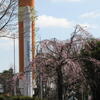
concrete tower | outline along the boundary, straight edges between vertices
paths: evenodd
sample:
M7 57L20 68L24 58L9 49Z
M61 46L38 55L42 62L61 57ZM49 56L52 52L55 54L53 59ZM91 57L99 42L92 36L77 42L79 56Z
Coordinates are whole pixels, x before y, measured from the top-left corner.
M35 33L34 18L34 0L19 0L18 5L19 3L19 72L21 73L25 73L25 80L24 84L25 82L22 92L23 90L23 95L28 96L32 96L32 71L30 67L30 63L34 57L35 53Z

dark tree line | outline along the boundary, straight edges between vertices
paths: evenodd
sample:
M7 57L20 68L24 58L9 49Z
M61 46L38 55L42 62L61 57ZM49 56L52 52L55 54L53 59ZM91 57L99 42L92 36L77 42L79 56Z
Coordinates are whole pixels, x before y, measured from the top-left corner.
M89 84L91 91L92 97L93 95L93 100L99 100L100 96L100 40L96 39L91 39L91 40L86 43L88 44L86 44L84 49L81 50L81 56L85 58L86 59L82 59L83 63L83 68L82 66L84 73L85 78L86 76L87 82Z
M12 94L13 91L12 90L13 86L12 88L13 82L12 80L13 76L13 69L8 69L10 70L6 70L1 73L0 74L0 84L2 84L4 92L4 94L8 94L6 93Z

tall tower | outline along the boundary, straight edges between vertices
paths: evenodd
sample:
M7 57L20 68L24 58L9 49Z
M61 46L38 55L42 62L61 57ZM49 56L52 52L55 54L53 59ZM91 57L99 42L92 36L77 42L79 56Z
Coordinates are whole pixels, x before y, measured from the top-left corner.
M24 88L26 92L25 91L24 95L29 96L33 95L32 94L32 71L30 71L30 67L29 65L33 58L34 58L35 52L35 32L34 17L34 0L19 0L18 5L19 3L19 19L18 17L19 21L19 72L21 73L25 73L26 81L25 88Z

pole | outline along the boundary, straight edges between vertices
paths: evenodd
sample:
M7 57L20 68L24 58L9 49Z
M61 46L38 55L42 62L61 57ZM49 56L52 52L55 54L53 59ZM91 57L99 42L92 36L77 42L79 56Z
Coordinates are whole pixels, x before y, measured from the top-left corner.
M14 57L14 69L13 67L14 71L14 75L16 78L15 73L16 73L15 69L16 71L15 66L15 34L13 34L13 45ZM15 79L14 90L14 94L16 97L16 81Z
M15 69L16 71L15 66L15 59L16 61L15 56L15 33L14 36L13 41L14 39L13 43L14 41L13 47L14 45L14 75L16 73Z

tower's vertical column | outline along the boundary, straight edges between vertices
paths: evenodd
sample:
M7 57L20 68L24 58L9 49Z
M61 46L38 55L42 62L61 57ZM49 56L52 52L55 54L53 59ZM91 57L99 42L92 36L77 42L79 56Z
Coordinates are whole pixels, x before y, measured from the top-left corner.
M32 58L34 58L35 48L35 33L34 35L35 31L34 25L35 27L34 22L34 17L33 19L34 14L33 16L32 14L34 7L34 0L19 0L19 70L20 72L24 72L24 54L25 56L24 51L24 45L27 45L24 43L25 31L26 30L26 32L29 28L31 30L32 42ZM30 27L27 25L27 30L24 28L26 28L25 25L26 24L29 22L26 22L25 24L25 19L26 20L31 22L31 26ZM28 18L29 15L29 20Z
M24 73L25 72L26 83L24 87L25 92L24 95L28 96L32 96L32 72L29 65L31 60L34 58L35 50L35 37L34 32L35 34L34 21L34 14L33 16L34 12L33 14L34 6L34 0L19 0L19 71L20 73ZM31 52L32 49L32 54Z

